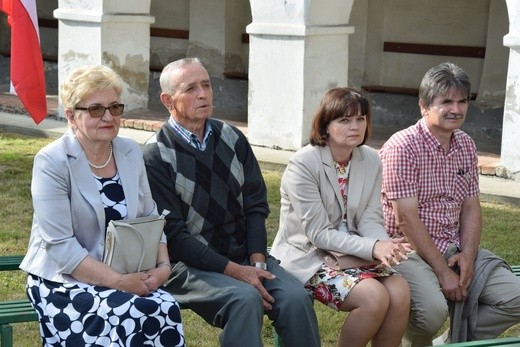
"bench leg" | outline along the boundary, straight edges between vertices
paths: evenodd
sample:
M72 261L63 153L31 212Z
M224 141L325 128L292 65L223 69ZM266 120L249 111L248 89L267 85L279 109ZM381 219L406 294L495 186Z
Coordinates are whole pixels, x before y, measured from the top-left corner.
M0 326L0 339L1 347L12 347L13 345L13 336L12 329L11 325L7 324L4 324Z

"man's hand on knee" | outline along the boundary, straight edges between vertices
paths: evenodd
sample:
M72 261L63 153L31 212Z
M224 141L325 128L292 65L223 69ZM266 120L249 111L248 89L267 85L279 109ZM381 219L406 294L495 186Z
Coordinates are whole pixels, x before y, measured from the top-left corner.
M272 308L271 304L275 302L274 298L269 294L265 288L262 283L264 279L271 280L277 277L268 271L256 267L250 266L246 266L235 263L230 261L224 270L224 274L225 274L236 279L250 284L258 290L263 299L263 305L265 310L271 310Z

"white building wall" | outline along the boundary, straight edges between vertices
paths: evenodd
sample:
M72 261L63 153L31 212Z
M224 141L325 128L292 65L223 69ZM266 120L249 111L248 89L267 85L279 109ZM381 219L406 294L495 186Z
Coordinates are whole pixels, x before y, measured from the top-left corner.
M329 1L325 7L322 1L296 0L282 2L275 0L251 0L253 23L246 28L250 36L248 117L249 140L252 144L293 150L299 148L308 142L311 121L318 104L326 90L338 85L346 86L348 75L348 37L354 30L348 23L352 1Z
M477 106L484 108L490 107L492 108L503 107L504 103L509 53L509 48L503 45L503 38L507 33L509 29L507 6L505 0L495 1L489 2L489 17L487 26L486 51L486 58L483 66L481 79L478 91Z
M509 32L504 38L504 45L510 48L509 65L508 75L506 89L507 87L504 114L502 142L501 161L504 171L501 175L520 181L520 152L518 149L518 141L520 138L520 2L517 0L507 0L510 25Z
M154 19L149 14L150 0L98 0L94 1L72 0L60 0L58 9L54 11L55 18L59 20L58 81L60 82L73 68L84 65L100 64L108 66L115 70L122 78L124 86L122 96L128 110L146 108L148 101L149 57L150 37L149 28ZM63 111L60 107L60 116L64 117Z

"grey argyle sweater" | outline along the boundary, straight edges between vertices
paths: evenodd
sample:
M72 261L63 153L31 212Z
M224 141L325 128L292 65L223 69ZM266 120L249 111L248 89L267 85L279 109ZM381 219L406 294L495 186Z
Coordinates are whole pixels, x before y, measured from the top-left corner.
M209 139L204 152L190 146L167 122L147 143L144 150L144 158L152 194L159 211L165 209L171 211L166 220L165 232L167 236L170 256L174 262L181 261L188 265L211 271L223 272L229 260L241 263L247 261L249 254L258 252L265 254L267 241L265 225L265 219L269 213L265 184L258 163L246 138L237 128L217 120L209 118L213 132Z

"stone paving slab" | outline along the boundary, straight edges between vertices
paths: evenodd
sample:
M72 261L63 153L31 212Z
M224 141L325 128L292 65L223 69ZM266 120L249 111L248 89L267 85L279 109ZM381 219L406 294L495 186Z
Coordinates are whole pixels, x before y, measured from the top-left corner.
M144 109L128 111L123 115L122 122L122 128L138 130L143 130L153 132L158 130L164 123L168 116L166 110L160 105L154 105L154 109ZM495 176L500 163L500 157L498 154L481 152L478 157L479 174ZM4 92L0 94L0 111L8 113L18 114L26 116L26 112L17 96ZM389 135L385 131L383 127L374 126L372 138L366 143L375 148L380 148ZM55 94L47 96L48 118L58 120L58 98ZM248 132L247 123L232 121L227 122L236 126L247 136ZM281 160L286 160L285 158L292 151L282 151L288 153L278 153L272 160L276 163Z
M47 118L38 125L26 114L15 114L0 111L0 132L5 131L15 132L33 136L58 137L68 129L68 125L65 121L56 119L51 117ZM486 201L497 201L520 206L520 182L505 179L490 175L480 175L481 200ZM263 168L278 170L283 170L287 162L294 152L257 146L252 146L256 157L261 164ZM154 132L126 127L122 127L119 134L135 139L138 143L144 144ZM480 156L478 160L484 160Z

